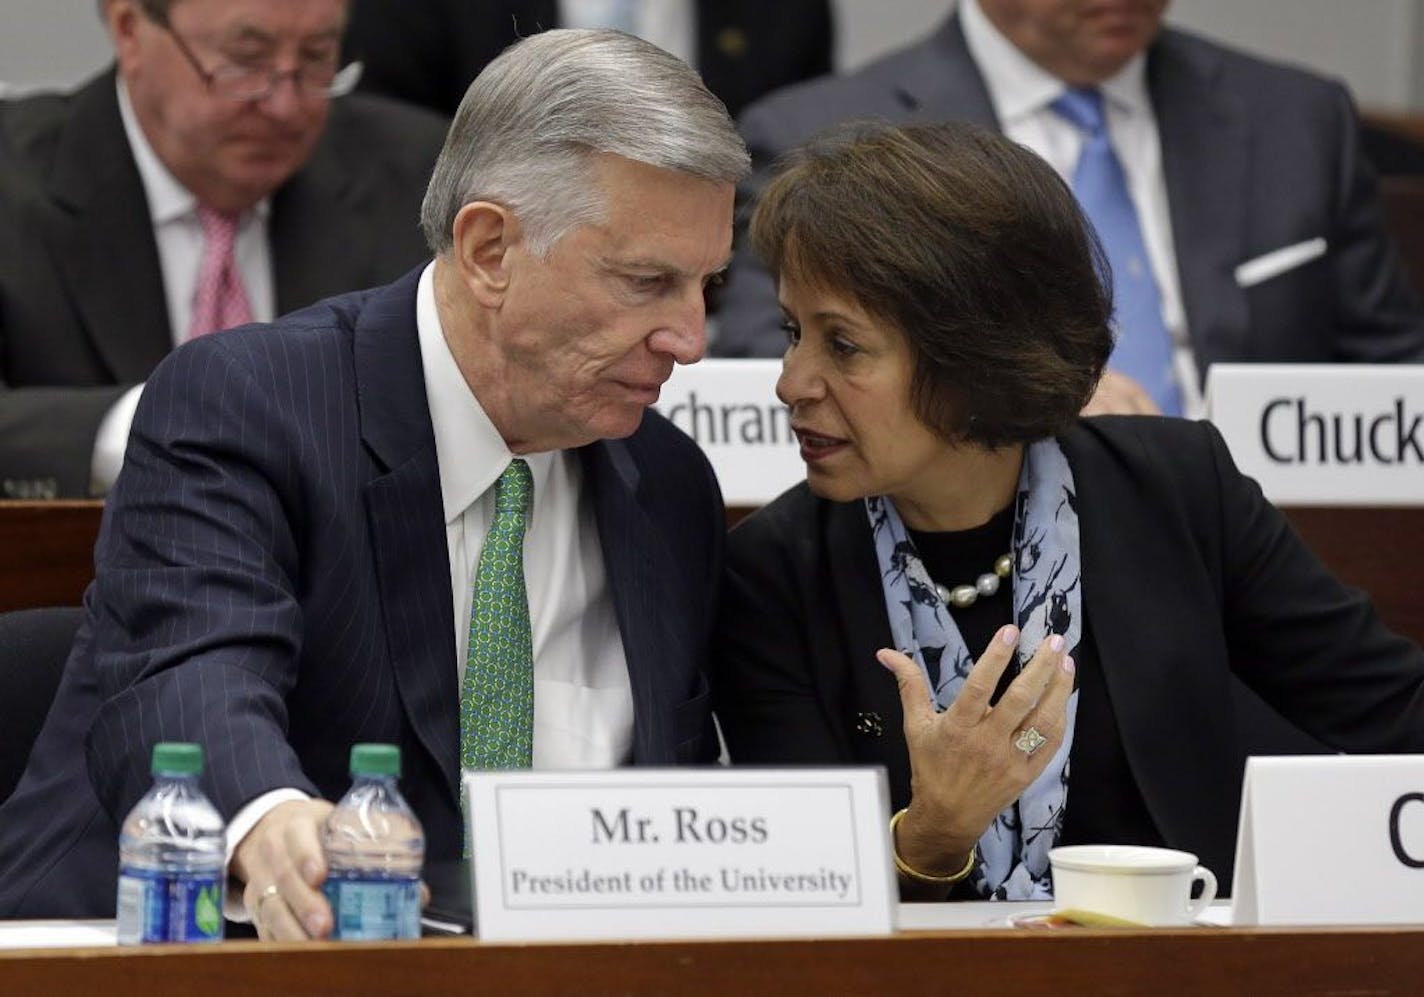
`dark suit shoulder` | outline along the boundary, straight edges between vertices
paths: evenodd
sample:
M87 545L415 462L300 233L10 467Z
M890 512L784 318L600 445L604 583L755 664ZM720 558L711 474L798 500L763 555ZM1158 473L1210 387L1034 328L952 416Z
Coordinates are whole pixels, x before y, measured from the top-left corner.
M375 288L334 296L283 316L272 322L249 325L200 337L182 344L160 362L150 379L150 387L173 380L176 384L193 383L194 373L215 364L231 367L235 362L250 372L260 371L263 380L278 379L306 377L313 363L330 364L352 353L352 337L363 306L380 288ZM295 366L290 362L299 358L302 364ZM285 358L285 363L273 363L277 358Z
M642 470L642 490L697 488L697 501L708 503L715 501L720 509L722 499L710 461L694 440L657 411L650 408L645 413L637 431L621 442L627 447L635 462Z
M1150 61L1166 61L1191 68L1205 79L1215 81L1224 91L1252 108L1279 108L1286 111L1296 111L1320 102L1332 105L1337 103L1345 89L1340 82L1305 68L1271 60L1189 32L1173 29L1164 31L1151 49Z
M1059 439L1071 463L1076 458L1096 461L1109 459L1137 475L1155 475L1167 480L1186 482L1199 480L1200 475L1211 473L1218 453L1226 447L1215 427L1210 422L1152 416L1101 416L1079 421Z
M792 148L830 125L858 119L905 120L914 110L914 102L904 90L905 82L944 78L951 55L947 33L960 30L952 18L931 35L882 56L849 73L827 75L784 87L749 105L737 121L750 145L762 137L780 149Z
M729 552L733 559L739 555L753 555L773 547L793 547L818 535L816 524L822 520L831 506L838 505L815 495L804 480L779 496L741 521L729 534L728 543Z
M340 140L360 141L366 129L377 129L385 135L400 135L412 140L442 145L450 122L449 118L434 111L399 100L373 94L353 93L333 101L328 126L329 131Z
M43 171L52 163L57 145L72 108L73 96L68 94L47 93L9 100L0 100L0 157L6 165L6 170Z

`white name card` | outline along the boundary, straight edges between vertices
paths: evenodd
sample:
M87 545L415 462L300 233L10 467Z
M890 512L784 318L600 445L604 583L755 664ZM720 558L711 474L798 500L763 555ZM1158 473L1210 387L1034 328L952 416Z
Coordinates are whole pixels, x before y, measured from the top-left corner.
M760 507L805 478L805 469L786 408L775 395L775 384L781 370L781 361L765 359L710 359L677 368L662 389L656 409L700 444L714 467L726 505Z
M1424 923L1424 755L1405 756L1347 756L1257 757L1248 760L1243 793L1233 891L1233 925Z
M1211 366L1207 380L1208 417L1219 428L1241 470L1259 482L1267 498L1277 504L1384 505L1424 505L1424 365L1312 365L1218 364Z
M811 936L889 933L896 894L887 836L885 775L879 768L787 770L656 769L591 772L466 772L472 840L472 886L478 936L502 940L639 939L682 937Z

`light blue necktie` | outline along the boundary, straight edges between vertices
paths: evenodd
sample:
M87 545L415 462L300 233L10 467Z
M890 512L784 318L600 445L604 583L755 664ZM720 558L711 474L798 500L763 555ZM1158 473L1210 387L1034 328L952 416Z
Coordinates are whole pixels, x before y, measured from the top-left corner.
M1072 188L1084 212L1095 228L1112 270L1117 340L1109 366L1137 380L1166 415L1182 414L1181 394L1174 371L1172 341L1162 317L1160 293L1154 277L1135 206L1131 198L1124 170L1113 148L1105 120L1102 94L1095 88L1069 88L1050 108L1084 133L1084 143L1073 175Z

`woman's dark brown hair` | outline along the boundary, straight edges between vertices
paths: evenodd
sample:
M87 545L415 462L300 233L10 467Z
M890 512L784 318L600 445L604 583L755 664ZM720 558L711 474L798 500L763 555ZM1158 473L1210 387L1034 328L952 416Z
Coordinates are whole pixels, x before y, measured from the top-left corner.
M1089 398L1112 350L1107 264L1069 189L1040 157L1000 135L966 124L900 127L859 123L838 128L791 155L760 197L751 223L752 246L775 274L849 297L873 317L902 331L917 357L911 397L920 420L945 438L993 447L1045 438L1066 429Z

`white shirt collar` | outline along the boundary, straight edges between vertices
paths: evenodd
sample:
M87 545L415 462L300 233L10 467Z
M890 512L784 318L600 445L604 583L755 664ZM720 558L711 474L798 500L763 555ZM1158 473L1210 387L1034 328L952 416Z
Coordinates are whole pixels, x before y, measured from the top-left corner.
M435 302L434 279L435 261L430 262L422 273L417 287L416 318L428 404L433 425L446 525L463 515L466 509L487 493L514 457L463 377L448 344ZM555 453L521 454L531 469L536 503L541 495Z
M959 0L959 14L969 50L984 79L999 122L1006 129L1019 119L1041 111L1066 90L1065 84L1025 55L988 20L977 0ZM1150 99L1146 88L1145 69L1146 53L1138 53L1116 74L1101 84L1100 88L1109 102L1130 113L1150 112Z
M197 199L171 172L155 152L138 121L122 77L116 79L119 109L125 133L143 184L152 222L155 227L196 215ZM270 209L270 198L263 198L253 209L253 213L265 220Z

